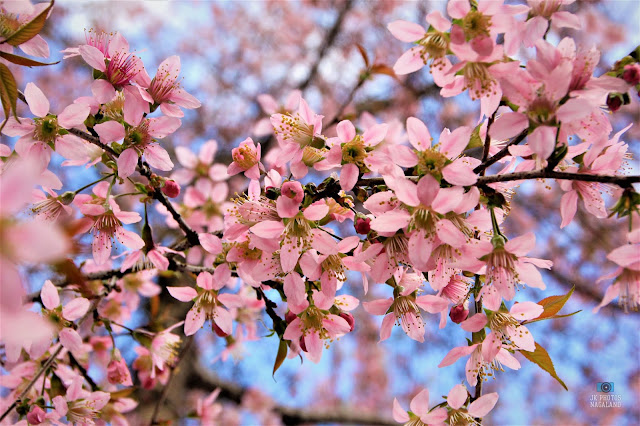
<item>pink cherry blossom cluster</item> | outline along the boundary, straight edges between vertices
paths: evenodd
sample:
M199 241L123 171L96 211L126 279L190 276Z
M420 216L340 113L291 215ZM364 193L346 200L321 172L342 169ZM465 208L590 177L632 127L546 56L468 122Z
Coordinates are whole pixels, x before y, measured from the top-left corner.
M466 382L473 387L507 367L520 369L516 353L542 352L527 324L554 316L548 301L517 300L521 288L546 289L540 270L550 269L553 262L529 256L537 242L532 232L506 236L502 225L509 217L511 200L523 180L546 178L560 180L562 229L571 223L580 204L597 219L615 215L629 222L628 244L614 250L606 257L620 268L601 280L614 279L597 310L617 297L627 310L640 305L640 197L632 185L640 178L622 175L629 147L620 139L629 126L614 135L606 110L611 93L625 93L640 82L638 62L621 64L611 75L593 76L601 52L580 48L568 36L554 46L545 39L549 28L579 28L578 17L560 9L571 1L539 0L516 6L493 0L451 0L446 7L450 20L437 11L427 14L428 29L406 21L391 22L388 28L397 39L415 44L393 66L397 75L415 72L427 64L444 98L467 92L481 103L481 115L476 127L443 128L434 139L427 123L416 117L382 123L370 115L327 123L296 90L281 108L268 94L258 99L270 117L255 128L267 143L246 138L231 150L231 164L215 163L219 143L209 139L195 152L185 146L170 147L161 140L179 130L184 109L198 108L200 103L179 83L180 59L173 55L161 63L152 79L122 34L87 31L86 43L65 50L66 58L80 57L95 77L88 93L54 114L47 97L33 82L26 85L23 96L33 117L10 117L1 133L17 139L12 147L2 144L0 178L0 270L3 275L0 320L8 392L2 397L3 416L31 424L71 422L127 424L124 414L135 409L137 401L115 391L138 386L148 390L168 383L185 338L200 333L207 321L213 333L228 344L223 359L241 349L242 343L260 339L259 325L266 314L280 343L274 372L285 359L301 356L318 363L326 348L358 327L353 312L361 305L368 314L383 316L379 330L380 342L390 337L396 323L409 338L424 343L429 314L438 314L440 330L451 320L472 337L449 351L438 367L446 367L467 356ZM439 406L429 409L429 391L423 390L412 401L409 413L394 400L393 419L406 424L474 424L494 408L498 394L474 395L458 383ZM179 322L132 329L126 325L146 298L156 303L164 290L183 304L185 315ZM99 177L78 190L58 194L64 183L49 169L54 151L65 159L62 166L94 168ZM34 262L54 265L61 276L44 281L38 294L28 295L18 267ZM197 401L196 414L205 422L223 418L217 392ZM128 366L115 342L119 335L127 335L136 341L135 358ZM173 243L162 243L168 234L149 220L151 204L178 237ZM242 173L247 180L246 189L229 201L229 179ZM263 396L246 404L266 420L273 415ZM46 42L36 39L21 48L28 53L44 53ZM181 277L170 285L159 285L158 274ZM96 369L105 373L99 385L89 375ZM615 203L608 209L602 193L606 188ZM28 205L35 217L28 219L17 214ZM82 243L91 240L91 259L83 253ZM115 256L115 240L130 249ZM534 56L525 62L517 53L523 50ZM181 166L174 171L171 150ZM54 376L65 388L54 390Z

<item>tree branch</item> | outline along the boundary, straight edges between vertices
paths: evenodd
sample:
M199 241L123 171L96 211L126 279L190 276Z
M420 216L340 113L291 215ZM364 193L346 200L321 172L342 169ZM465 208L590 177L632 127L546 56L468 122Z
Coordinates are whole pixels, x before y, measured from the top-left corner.
M353 0L346 0L333 25L327 33L325 38L322 43L317 59L313 64L307 78L297 87L301 90L306 89L317 73L319 65L322 61L329 48L332 47L340 31L343 22L346 15L352 6Z
M485 160L484 154L483 157L483 163L478 166L474 169L474 173L478 174L482 174L486 169L495 163L509 154L509 146L516 145L523 141L527 135L528 129L525 129L517 136L512 140L501 150L489 159ZM488 136L489 129L487 129L487 134Z
M544 170L537 170L535 171L529 171L498 175L486 176L482 176L478 178L477 183L473 186L478 186L493 183L512 181L551 178L549 179L567 180L613 184L623 187L628 187L635 183L640 182L640 175L624 176L598 175L578 173L573 173ZM368 178L360 179L355 186L372 186L384 184L384 178ZM407 178L413 181L417 181L417 176L411 176Z
M312 410L299 409L280 405L275 405L272 410L281 416L284 424L288 425L336 423L341 424L360 424L385 426L398 425L393 420L381 417L375 414L359 412L352 409ZM218 388L221 390L220 397L231 401L241 405L245 393L247 389L239 385L222 380L212 374L207 370L197 363L194 363L187 381L192 388L198 388L210 392Z

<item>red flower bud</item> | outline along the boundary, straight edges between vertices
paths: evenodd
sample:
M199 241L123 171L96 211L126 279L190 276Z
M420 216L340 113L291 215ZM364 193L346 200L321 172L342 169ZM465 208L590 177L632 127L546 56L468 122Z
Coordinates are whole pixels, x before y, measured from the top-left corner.
M356 232L360 234L364 234L365 235L369 233L371 229L370 225L371 219L366 217L359 217L356 219L355 228Z
M622 77L626 82L632 85L636 85L636 84L640 83L640 64L629 64L624 67L624 71Z
M180 187L178 183L173 180L167 180L166 179L165 184L162 188L162 192L169 198L173 198L177 197L180 193Z
M449 314L450 317L453 322L458 324L462 322L467 319L469 312L467 308L466 310L463 304L452 307Z
M350 327L350 331L353 331L354 329L355 322L354 318L351 314L344 312L343 312L339 314L340 317L346 320Z
M299 340L299 344L302 351L307 352L308 352L306 346L305 342L304 341L304 336L301 336Z
M622 105L622 98L619 96L615 94L609 94L607 100L607 105L612 112L617 112L615 111L619 110Z

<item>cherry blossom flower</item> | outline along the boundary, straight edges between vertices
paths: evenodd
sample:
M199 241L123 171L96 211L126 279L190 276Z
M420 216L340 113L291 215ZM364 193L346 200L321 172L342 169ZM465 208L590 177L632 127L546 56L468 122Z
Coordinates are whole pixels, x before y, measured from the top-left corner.
M470 403L466 409L464 407L469 396L468 389L462 384L458 384L451 389L447 397L447 404L452 409L449 413L449 423L453 425L464 424L474 425L479 424L475 419L485 417L494 407L499 397L497 392L489 393L481 396L474 401Z
M165 115L172 117L183 117L184 115L180 107L191 109L198 108L202 105L194 96L185 91L177 80L181 66L179 57L174 55L164 60L160 65L154 78L151 80L144 67L141 71L138 83L147 90L141 90L142 97L156 108L158 106Z
M419 70L430 61L432 61L431 68L434 72L434 68L442 70L447 63L444 59L448 51L449 43L449 37L448 32L451 27L450 21L443 17L439 11L435 11L426 15L426 21L431 27L429 31L425 31L423 27L417 24L400 20L391 22L387 27L396 38L405 42L416 42L415 46L405 52L396 62L393 68L395 73L399 75L408 74Z
M140 120L127 127L116 121L108 121L94 126L95 131L99 134L101 141L106 144L120 140L123 140L121 152L117 160L119 177L125 178L131 175L135 170L139 157L144 154L146 160L151 167L164 171L170 171L174 166L166 150L159 144L155 142L155 138L163 138L175 132L181 125L180 119L173 117L162 117L147 119L140 116Z
M219 144L214 140L209 140L201 146L198 157L189 148L182 146L175 147L176 157L183 168L176 170L172 173L171 178L182 185L186 185L195 179L210 179L217 182L228 179L227 168L224 164L213 164L214 158Z
M286 113L284 114L272 114L271 121L276 136L282 152L280 156L276 161L275 166L281 166L291 161L291 168L296 178L301 178L306 174L307 166L304 161L305 150L309 156L316 150L325 147L325 139L321 136L322 128L322 122L323 116L314 113L305 100L301 98L297 114ZM320 160L322 156L317 156L316 160Z
M232 176L243 171L247 178L252 179L260 179L260 172L264 170L264 167L260 161L261 157L261 146L259 142L256 146L251 138L248 138L240 143L240 147L232 149L232 155L233 161L229 166L227 170L228 175Z
M63 418L65 415L68 421L75 424L94 424L93 419L97 418L100 412L110 399L110 393L98 391L92 393L82 389L82 384L84 379L80 376L76 376L71 385L67 389L65 397L59 395L53 398L53 403L56 414Z
M126 246L135 250L141 249L145 243L136 233L124 229L122 224L130 224L138 222L142 219L138 213L121 211L119 206L112 197L108 198L109 182L104 181L97 184L93 189L94 196L83 194L77 195L74 201L82 213L91 219L88 224L94 235L92 247L94 260L98 264L104 264L111 256L112 242L114 236Z
M7 124L2 130L3 134L11 137L20 136L14 147L15 151L22 157L32 157L40 164L42 171L48 166L51 156L51 152L55 148L62 156L74 159L85 151L85 145L80 139L70 133L60 134L60 130L81 126L89 114L90 110L88 106L83 104L73 104L68 106L57 116L50 114L50 103L41 90L33 83L28 83L25 89L25 97L31 111L36 117L32 119L20 118L20 123L13 117L9 117Z
M319 362L322 356L323 340L333 340L351 331L351 327L345 319L339 316L320 309L315 304L311 304L296 316L288 325L283 336L284 338L293 342L299 341L303 351L305 351L308 359L315 363Z
M2 27L2 32L0 36L0 51L8 53L13 53L13 48L12 44L3 42L7 37L12 34L21 27L31 21L50 5L46 3L41 3L33 5L28 1L4 1L0 6L0 14L3 18ZM50 53L49 47L46 41L41 35L37 34L32 38L22 43L18 46L25 54L33 56L45 58L49 57ZM4 63L4 59L0 59Z
M191 287L168 287L169 293L178 300L185 302L196 301L186 316L184 331L187 336L194 334L204 325L205 321L210 320L213 328L217 327L225 334L229 336L232 332L232 316L225 307L238 307L239 298L232 294L219 292L231 279L231 273L227 264L217 266L213 274L205 271L198 274L197 285L202 290L197 290Z
M442 425L447 418L447 410L442 407L436 408L432 410L429 409L429 393L428 389L424 389L411 400L410 405L411 414L402 408L396 398L394 398L393 405L393 417L395 421L409 425L423 426L424 425Z
M417 279L409 279L410 274L405 273L401 267L395 274L397 286L394 290L394 297L364 303L365 310L374 315L385 315L380 332L380 341L386 340L390 335L394 323L400 324L407 335L416 341L423 342L425 330L424 323L420 309L421 308L430 313L436 313L446 309L448 302L443 298L433 295L425 295L417 296L416 291L423 281L416 276Z
M45 314L59 330L59 335L60 343L66 348L72 351L77 351L81 349L83 339L74 328L71 328L72 322L77 320L84 316L90 306L90 302L86 298L80 297L76 297L63 306L61 304L57 289L50 280L46 280L43 286L40 295L44 308L46 309Z
M535 235L531 232L503 243L498 239L493 242L481 241L476 245L469 247L469 252L474 257L483 260L486 264L486 284L482 290L482 297L486 307L491 310L498 311L502 299L511 300L515 296L516 284L526 281L529 286L541 289L546 288L540 273L537 269L541 267L549 269L552 265L550 261L523 256L535 246Z
M606 257L617 264L618 268L613 272L600 278L598 282L614 278L613 284L608 287L600 304L593 309L593 313L597 313L603 306L605 306L618 296L620 304L627 313L629 309L637 311L640 305L640 241L632 241L632 243L624 245L615 249Z
M125 386L132 386L133 384L130 373L125 361L122 357L118 349L114 349L111 360L107 368L107 376L109 383L114 384L121 384Z

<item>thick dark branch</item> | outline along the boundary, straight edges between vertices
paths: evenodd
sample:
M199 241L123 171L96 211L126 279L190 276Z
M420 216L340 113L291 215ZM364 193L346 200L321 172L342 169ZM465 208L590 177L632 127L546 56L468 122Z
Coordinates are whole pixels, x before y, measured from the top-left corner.
M316 60L313 64L307 78L297 87L301 90L306 89L317 73L319 66L330 47L332 47L341 29L342 24L346 15L352 7L353 0L346 0L333 25L327 33L325 38L322 43Z
M475 168L474 172L478 174L482 174L486 169L495 163L509 154L509 146L516 145L523 141L527 135L528 129L525 129L517 136L512 140L501 150L493 156ZM487 132L489 131L487 128Z
M280 415L284 424L288 425L311 424L329 424L333 423L342 424L359 424L388 426L397 425L397 423L390 419L384 418L375 414L359 412L352 409L310 410L300 409L278 405L274 405L273 411ZM212 374L200 365L196 363L193 367L190 375L187 381L191 387L205 390L210 392L218 388L221 390L220 397L231 401L237 404L241 404L246 389L239 385L222 380Z
M634 183L640 182L640 175L624 176L599 175L562 172L543 170L538 170L534 171L518 172L514 173L479 177L475 186L501 182L551 178L549 179L567 180L613 184L623 187L628 187ZM358 186L372 186L384 184L384 178L369 178L367 179L361 179L355 184ZM417 180L417 176L407 177L413 181Z
M162 192L160 188L155 188L152 194L153 198L159 201L170 213L181 229L185 234L190 246L196 246L200 244L198 235L184 220L180 214L175 209L170 201ZM138 165L138 169L141 175L145 176L147 179L151 180L152 172L147 164L139 160Z
M112 156L116 158L118 157L118 154L109 146L101 142L99 138L78 129L73 128L69 129L68 128L68 132L78 137L99 147L110 154Z

